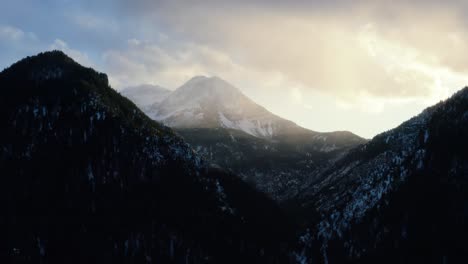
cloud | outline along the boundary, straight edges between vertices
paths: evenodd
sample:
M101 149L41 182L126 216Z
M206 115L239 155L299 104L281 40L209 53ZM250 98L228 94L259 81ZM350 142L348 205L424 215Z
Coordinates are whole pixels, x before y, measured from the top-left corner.
M233 75L240 74L246 71L241 66L234 63L229 56L223 53L207 47L190 43L175 44L173 43L159 43L130 39L124 49L113 49L106 51L103 55L104 64L111 77L111 82L114 86L119 88L144 83L158 84L170 88L175 88L195 75L216 75L228 77Z
M293 103L298 104L302 104L303 100L303 96L300 88L298 87L294 87L290 89L290 96L292 100Z
M61 50L76 61L84 66L89 67L95 67L93 62L92 62L87 54L78 50L70 48L66 42L60 39L55 39L54 41L49 47L50 50Z
M0 69L7 67L16 61L24 57L40 52L43 48L39 39L34 32L28 32L19 27L6 24L0 24Z
M0 38L5 39L14 40L18 40L24 37L25 33L21 30L20 29L9 26L0 26Z
M71 21L80 27L85 29L97 31L112 32L117 32L119 28L118 24L115 20L111 19L107 19L99 16L93 15L89 13L80 12L78 13L71 14L68 16L71 20Z
M459 55L468 53L468 46L464 45L468 39L467 23L462 10L468 11L467 4L462 1L451 1L442 5L439 1L392 1L391 4L378 1L218 1L197 1L189 6L182 1L152 1L140 0L132 3L132 8L123 2L119 5L133 18L144 17L146 22L164 26L172 38L183 41L187 39L199 46L203 46L226 55L237 65L259 72L276 72L310 90L321 90L351 104L362 101L359 96L384 100L388 98L399 99L431 100L454 88L446 85L462 86L466 81L464 75L468 74L468 62Z
M33 33L29 32L25 32L18 28L6 25L0 25L0 40L9 41L21 41L26 39L27 40L37 40L37 36Z

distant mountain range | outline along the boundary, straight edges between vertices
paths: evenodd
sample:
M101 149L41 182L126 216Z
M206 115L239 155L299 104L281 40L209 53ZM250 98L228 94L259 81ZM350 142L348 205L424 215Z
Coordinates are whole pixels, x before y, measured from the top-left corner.
M276 200L283 201L293 197L306 182L312 181L319 168L325 166L351 148L367 141L347 131L323 133L312 131L301 127L290 121L277 116L273 114L244 95L240 90L218 77L212 77L196 76L177 89L169 94L165 93L161 96L161 89L156 87L152 93L145 89L143 96L149 98L158 97L151 105L148 101L142 104L138 99L134 102L151 117L175 129L200 154L214 165L231 170L240 177ZM130 94L129 99L139 96L140 88L126 88L121 94Z

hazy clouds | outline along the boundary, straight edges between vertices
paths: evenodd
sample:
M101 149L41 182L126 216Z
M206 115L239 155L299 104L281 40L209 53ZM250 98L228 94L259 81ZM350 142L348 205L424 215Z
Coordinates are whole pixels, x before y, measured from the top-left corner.
M393 1L389 4L374 4L378 1L191 1L190 6L181 1L140 1L120 6L131 16L151 22L165 24L175 36L184 38L223 53L236 63L262 71L281 72L285 77L300 83L307 89L321 89L349 99L362 94L378 97L426 98L441 93L444 85L450 85L466 72L468 63L460 54L466 54L466 24L462 11L466 9L466 4L461 1L446 3L434 1L415 1L409 4L404 1Z

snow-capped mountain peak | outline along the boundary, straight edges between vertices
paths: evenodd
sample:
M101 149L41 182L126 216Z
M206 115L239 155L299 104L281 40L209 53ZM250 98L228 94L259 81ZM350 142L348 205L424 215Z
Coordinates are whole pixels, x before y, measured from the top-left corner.
M225 108L234 108L239 105L242 101L251 100L246 97L235 87L223 80L217 77L196 76L174 91L168 99L162 102L161 107L168 107L174 104L183 104L187 108L193 108L193 106L202 103L216 103L221 104Z
M349 132L344 133L340 132L321 133L309 130L299 126L293 122L282 118L272 113L249 98L233 85L218 77L195 76L174 91L166 93L161 101L156 100L150 105L142 103L134 94L128 93L124 94L136 103L149 117L171 127L179 129L196 128L220 128L237 130L255 137L277 141L283 141L300 146L311 144L318 150L325 152L329 152L363 143L365 140ZM139 93L134 87L134 92ZM139 97L147 97L143 94Z
M170 126L187 128L192 127L220 127L237 129L258 137L271 137L276 133L275 128L281 126L278 124L285 121L292 124L292 122L284 120L271 113L251 100L238 89L232 85L218 77L195 76L173 92L164 100L152 108L150 114L153 118Z

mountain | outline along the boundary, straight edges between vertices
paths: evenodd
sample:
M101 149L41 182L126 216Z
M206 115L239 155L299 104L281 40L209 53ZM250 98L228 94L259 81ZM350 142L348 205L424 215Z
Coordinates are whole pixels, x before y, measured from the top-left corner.
M324 167L351 148L367 141L349 132L344 131L324 133L315 132L301 127L290 121L276 116L244 95L241 91L220 78L198 76L191 79L160 102L156 102L149 108L143 108L150 117L172 127L206 160L216 165L231 171L256 188L264 192L277 201L283 202L296 195L305 184L313 180L319 169Z
M354 149L323 172L290 204L294 213L300 215L308 229L301 237L304 249L298 254L298 259L332 263L355 262L366 263L468 263L468 244L466 240L468 230L468 88L464 88L449 99L425 110L419 115L405 122L398 127L377 136L369 142Z
M298 126L294 123L273 114L244 95L240 90L223 80L217 77L212 77L196 76L177 89L161 102L154 104L150 111L149 116L171 127L178 128L226 128L239 130L256 137L262 138L273 139L285 136L297 136L308 135L310 141L326 141L328 134L311 131ZM326 145L331 148L334 141ZM351 140L356 140L361 139L356 136ZM337 144L336 148L342 147Z
M170 90L161 87L156 85L141 85L137 86L124 88L120 93L132 101L142 109L145 110L151 107L154 103L159 103L167 97L171 92Z
M262 194L255 191L232 174L204 165L204 161L178 136L170 129L150 119L131 102L110 88L106 75L81 66L61 52L53 51L26 58L14 64L0 73L0 117L3 127L0 131L0 210L0 258L2 263L279 263L289 263L291 224L277 206Z
M168 126L180 128L207 128L222 127L240 130L257 137L265 137L269 138L281 133L286 129L294 125L292 122L284 120L272 114L262 107L256 104L242 93L236 88L218 77L213 77L209 78L202 76L198 76L191 79L172 93L164 100L159 104L154 107L154 111L153 118L161 121Z

